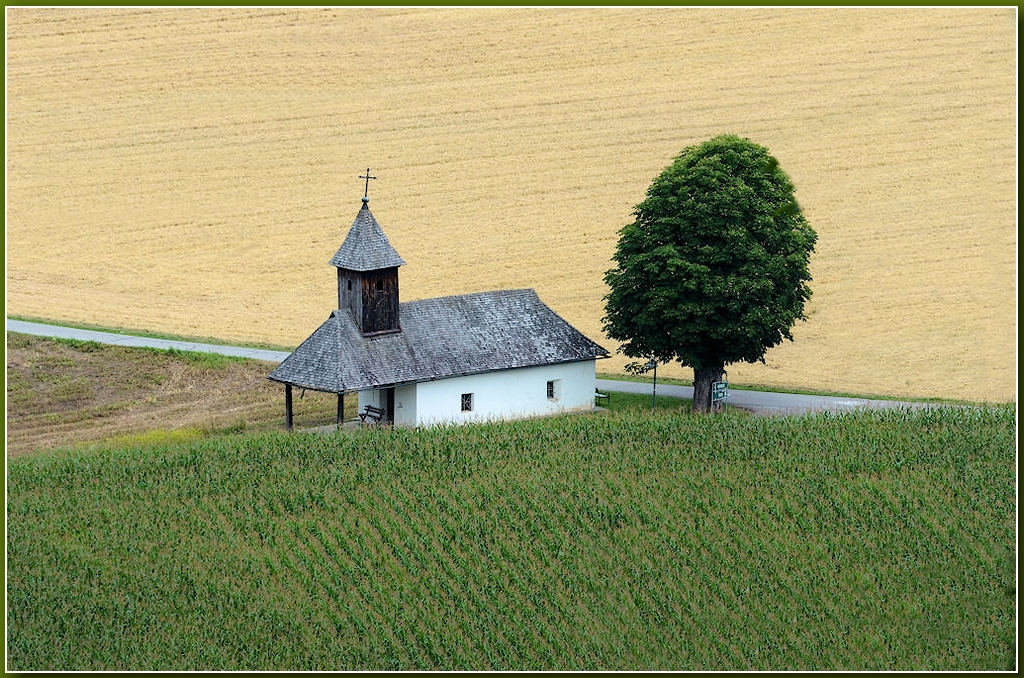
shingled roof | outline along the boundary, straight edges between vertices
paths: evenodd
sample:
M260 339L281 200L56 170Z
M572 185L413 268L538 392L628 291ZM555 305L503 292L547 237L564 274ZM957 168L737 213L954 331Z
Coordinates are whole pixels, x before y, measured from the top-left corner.
M331 266L356 271L368 271L401 266L406 264L391 245L380 226L369 210L367 202L364 202L353 223L342 245L330 261Z
M337 310L268 376L271 380L313 390L340 393L517 368L590 360L610 356L606 350L583 335L543 303L532 289L487 292L437 298L401 303L401 332L363 337L348 310Z

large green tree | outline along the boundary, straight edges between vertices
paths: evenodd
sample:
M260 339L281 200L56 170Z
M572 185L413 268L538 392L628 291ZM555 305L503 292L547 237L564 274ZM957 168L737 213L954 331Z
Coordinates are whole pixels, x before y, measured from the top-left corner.
M765 351L787 339L792 341L791 328L797 320L806 320L804 304L810 297L808 265L817 237L795 200L793 184L766 148L736 136L724 135L685 149L652 183L644 200L634 210L635 221L623 228L613 258L616 265L603 277L609 288L603 327L608 336L621 342L620 350L630 357L651 359L664 363L677 361L694 369L694 411L710 410L712 383L720 379L728 363L764 361Z

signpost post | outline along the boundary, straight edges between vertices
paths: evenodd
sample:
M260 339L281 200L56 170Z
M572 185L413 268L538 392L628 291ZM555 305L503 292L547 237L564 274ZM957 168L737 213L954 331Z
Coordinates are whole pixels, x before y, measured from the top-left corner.
M653 359L644 366L649 370L653 370L652 397L652 413L656 411L656 374L657 362Z

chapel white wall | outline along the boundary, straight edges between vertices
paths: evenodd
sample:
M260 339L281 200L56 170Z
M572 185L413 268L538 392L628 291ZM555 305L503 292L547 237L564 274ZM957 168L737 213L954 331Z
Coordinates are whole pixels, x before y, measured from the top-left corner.
M364 411L365 406L370 405L374 407L383 407L384 398L385 396L384 391L380 390L364 390L358 392L358 410L360 413Z
M396 387L395 394L395 424L401 426L415 426L417 423L417 402L418 384L410 384L404 386Z
M561 412L587 410L593 409L596 380L595 360L572 363L524 368L419 383L415 385L415 420L417 425L508 419L555 414ZM473 412L461 412L461 402L463 393L473 393ZM547 398L547 381L556 381L556 399ZM396 419L399 419L398 399L396 394Z

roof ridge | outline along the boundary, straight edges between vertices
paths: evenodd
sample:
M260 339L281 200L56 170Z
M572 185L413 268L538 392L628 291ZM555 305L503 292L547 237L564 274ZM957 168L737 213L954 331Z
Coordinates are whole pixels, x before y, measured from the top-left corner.
M459 298L480 297L502 295L510 295L514 293L530 293L539 298L539 296L534 288L516 288L513 289L484 290L480 291L438 296L402 302L402 305L424 302L450 300Z

